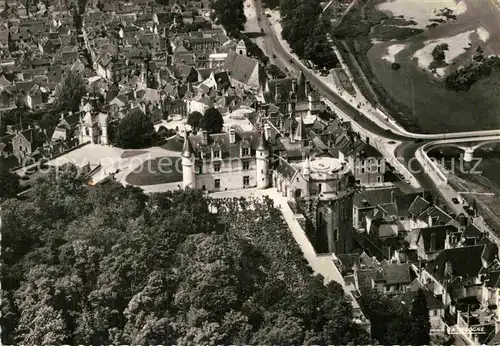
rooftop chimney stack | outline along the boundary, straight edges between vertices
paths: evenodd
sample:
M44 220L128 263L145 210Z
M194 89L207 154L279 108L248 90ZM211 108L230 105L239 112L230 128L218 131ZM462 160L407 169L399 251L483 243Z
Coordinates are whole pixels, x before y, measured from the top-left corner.
M208 131L206 130L202 130L202 145L208 145Z
M234 128L235 127L231 127L229 130L229 138L230 144L234 144L236 141L236 135L235 137L236 132Z
M281 92L280 83L276 83L275 90L275 102L280 102L281 100Z

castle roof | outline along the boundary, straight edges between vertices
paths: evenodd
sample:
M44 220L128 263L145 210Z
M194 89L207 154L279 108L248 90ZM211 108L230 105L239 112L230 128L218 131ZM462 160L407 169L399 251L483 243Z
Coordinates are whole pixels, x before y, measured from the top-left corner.
M264 131L261 131L259 140L258 145L256 149L259 150L268 150L269 148L269 144L265 137Z
M181 156L189 158L194 152L194 150L192 146L191 142L188 137L189 136L186 136L184 142L182 153Z

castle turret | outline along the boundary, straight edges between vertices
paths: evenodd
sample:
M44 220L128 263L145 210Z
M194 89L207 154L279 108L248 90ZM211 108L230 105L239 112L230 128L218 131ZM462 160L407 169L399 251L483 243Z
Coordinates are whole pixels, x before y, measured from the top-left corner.
M186 188L192 188L192 189L196 188L196 182L194 162L195 162L194 150L186 132L185 139L183 149L181 156L182 156L183 180L183 187Z
M310 165L309 156L307 155L303 163L302 172L303 177L307 180L309 179L310 173Z
M269 184L269 144L265 137L264 131L261 131L258 145L256 149L256 157L257 179L257 188L262 189L268 188Z

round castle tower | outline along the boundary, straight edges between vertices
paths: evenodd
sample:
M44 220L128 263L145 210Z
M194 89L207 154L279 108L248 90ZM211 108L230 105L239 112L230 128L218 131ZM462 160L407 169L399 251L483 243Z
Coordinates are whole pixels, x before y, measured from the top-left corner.
M183 183L183 188L187 188L196 189L195 163L194 150L186 132L184 143L182 154L181 153L182 159Z

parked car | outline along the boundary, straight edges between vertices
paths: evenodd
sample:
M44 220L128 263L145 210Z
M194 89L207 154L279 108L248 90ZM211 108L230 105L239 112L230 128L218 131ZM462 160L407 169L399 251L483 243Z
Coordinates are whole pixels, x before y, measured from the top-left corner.
M459 204L459 200L456 198L452 198L453 203L455 204Z
M267 13L266 16L267 17L272 17L271 14Z
M273 59L276 59L277 57L274 53L272 56Z
M289 61L289 63L293 64L294 62L293 58L290 58Z
M261 33L264 33L264 29L262 28L260 29Z

